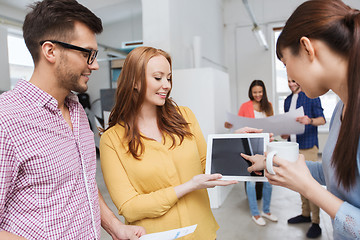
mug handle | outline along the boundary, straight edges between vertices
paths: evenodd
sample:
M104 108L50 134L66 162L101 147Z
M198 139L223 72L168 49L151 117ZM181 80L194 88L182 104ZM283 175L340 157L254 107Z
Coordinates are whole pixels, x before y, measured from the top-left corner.
M275 151L271 151L273 152L268 153L266 159L266 168L269 173L273 175L275 175L275 173L273 169L273 157L278 153Z

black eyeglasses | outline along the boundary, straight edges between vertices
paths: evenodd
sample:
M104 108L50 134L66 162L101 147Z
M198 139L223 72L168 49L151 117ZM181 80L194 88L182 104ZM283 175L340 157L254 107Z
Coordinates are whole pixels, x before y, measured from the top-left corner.
M69 49L71 49L79 51L88 53L88 55L87 64L90 65L94 62L97 56L98 52L98 50L88 49L77 46L63 42L54 40L46 40L44 41L40 41L40 45L42 46L45 42L49 42L61 45L63 47Z

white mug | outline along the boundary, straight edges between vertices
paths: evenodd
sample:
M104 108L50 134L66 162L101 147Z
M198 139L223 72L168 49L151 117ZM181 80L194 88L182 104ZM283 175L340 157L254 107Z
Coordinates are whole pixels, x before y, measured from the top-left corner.
M269 173L274 175L275 173L273 169L273 158L275 155L283 159L287 160L291 162L295 162L298 158L299 154L299 147L298 143L294 142L272 142L267 145L267 148L266 168Z

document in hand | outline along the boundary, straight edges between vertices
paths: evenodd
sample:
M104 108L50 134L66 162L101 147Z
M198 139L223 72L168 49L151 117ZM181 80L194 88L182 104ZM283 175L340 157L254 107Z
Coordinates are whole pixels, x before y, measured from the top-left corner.
M162 232L147 234L140 237L140 240L171 240L179 238L192 233L194 232L197 226L197 225L198 224L182 228L176 229L171 230Z
M296 118L299 117L304 116L304 111L302 106L300 108L281 114L264 118L252 118L240 117L236 115L231 113L227 113L227 122L231 123L234 127L230 128L234 131L240 128L247 127L262 129L264 133L273 133L274 135L291 134L300 134L304 133L305 129L304 125L298 122L296 122Z

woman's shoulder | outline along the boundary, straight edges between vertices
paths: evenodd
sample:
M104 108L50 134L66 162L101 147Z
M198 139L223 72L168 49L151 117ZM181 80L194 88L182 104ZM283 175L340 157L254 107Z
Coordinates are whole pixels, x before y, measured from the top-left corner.
M107 129L106 130L101 136L101 139L116 138L121 138L121 136L123 136L125 132L125 130L124 126L120 124L117 124Z
M245 102L240 106L242 107L246 107L251 105L252 107L252 100L248 100L250 101Z
M179 111L187 121L192 119L196 117L195 116L191 109L188 107L184 106L180 106L178 107Z

